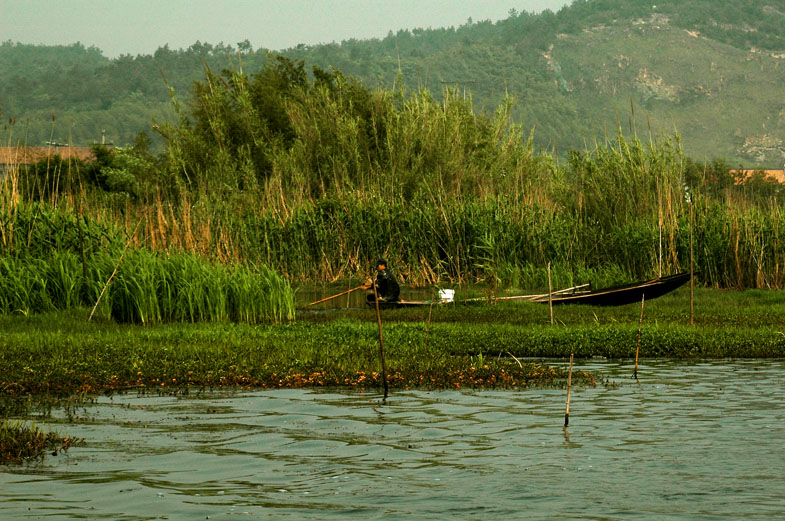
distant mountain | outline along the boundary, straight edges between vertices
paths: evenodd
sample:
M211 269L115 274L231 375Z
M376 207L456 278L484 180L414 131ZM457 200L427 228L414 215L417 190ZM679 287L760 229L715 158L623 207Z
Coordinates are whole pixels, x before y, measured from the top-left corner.
M493 111L508 94L516 100L514 116L524 129L533 129L536 144L564 156L570 149L584 149L620 130L646 138L679 133L687 154L698 160L717 158L750 167L783 168L785 154L785 0L719 2L703 0L653 2L632 0L577 0L559 11L534 14L512 10L506 19L495 23L470 21L461 27L399 31L384 38L288 49L280 53L323 68L332 67L363 80L367 86L404 86L408 90L426 88L438 97L444 88L455 88L473 99L476 110ZM203 77L203 69L241 68L247 73L258 72L268 57L268 51L197 43L185 50L160 49L152 56L125 56L109 61L97 49L77 45L66 47L39 47L6 42L0 46L0 105L7 134L10 115L16 119L10 133L33 144L53 138L83 144L100 138L103 127L108 138L119 144L130 142L138 131L151 129L152 119L172 118L166 79L181 101L187 101L191 82Z

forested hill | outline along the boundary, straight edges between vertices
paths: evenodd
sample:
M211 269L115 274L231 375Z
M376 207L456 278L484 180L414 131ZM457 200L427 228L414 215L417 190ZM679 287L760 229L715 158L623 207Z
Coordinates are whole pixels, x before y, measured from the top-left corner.
M526 129L534 129L535 142L560 154L587 147L620 129L646 137L680 133L687 154L699 160L717 158L748 166L783 168L785 152L785 0L745 0L718 2L711 0L646 0L578 0L557 12L530 13L511 10L507 19L496 22L469 20L460 27L399 31L381 39L345 41L339 44L300 46L280 52L285 56L327 69L331 67L361 79L368 87L404 85L409 91L425 87L437 98L448 87L472 97L477 110L492 111L509 95L515 99L514 118ZM169 85L181 101L187 101L193 80L203 78L205 65L217 72L228 68L255 74L270 56L266 49L253 50L247 41L232 45L197 43L182 51L161 47L154 54L106 59L98 49L81 46L45 47L6 42L0 45L0 100L4 141L38 143L52 139L85 145L99 139L105 127L107 139L118 144L130 143L141 129L149 132L154 120L172 118Z

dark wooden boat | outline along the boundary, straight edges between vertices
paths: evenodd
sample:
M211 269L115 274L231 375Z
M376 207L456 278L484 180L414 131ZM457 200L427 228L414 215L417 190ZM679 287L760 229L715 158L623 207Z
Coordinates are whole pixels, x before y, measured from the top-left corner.
M539 299L545 298L547 303L548 293L544 294L525 295L488 298L484 297L459 300L407 300L403 299L393 302L379 301L380 309L389 309L451 304L475 304L504 301L540 301ZM552 292L552 296L575 295L580 295L588 293L589 283ZM374 302L372 298L372 294L368 294L369 298L365 301L370 307L374 307Z
M553 304L582 304L600 306L617 306L640 302L644 296L647 301L669 293L682 286L690 280L690 272L684 272L678 274L635 283L596 290L586 290L588 284L556 291L551 294L551 300ZM443 305L448 303L441 300L402 300L394 302L388 302L380 301L380 309L386 309ZM491 301L526 301L542 303L549 303L549 298L547 294L513 296L496 298ZM476 303L489 302L488 298L475 298L471 299L456 301L456 303ZM374 307L373 299L367 302L369 306Z
M635 303L640 303L643 298L647 301L661 296L671 292L688 282L691 276L690 272L684 272L678 274L654 279L642 282L596 290L581 294L569 295L553 295L551 301L555 304L583 304L599 306L617 306ZM547 303L548 299L547 295L534 300L537 302Z

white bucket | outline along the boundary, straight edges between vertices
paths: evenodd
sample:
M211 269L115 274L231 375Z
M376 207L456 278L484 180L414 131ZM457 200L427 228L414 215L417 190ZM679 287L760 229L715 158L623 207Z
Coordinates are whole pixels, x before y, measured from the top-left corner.
M440 298L442 302L452 302L454 298L455 290L453 289L442 289L440 290L439 291L439 298Z

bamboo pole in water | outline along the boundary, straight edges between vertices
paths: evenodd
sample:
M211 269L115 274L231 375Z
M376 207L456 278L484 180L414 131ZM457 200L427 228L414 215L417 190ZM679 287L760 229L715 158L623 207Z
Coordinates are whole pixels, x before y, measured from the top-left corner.
M645 297L645 293L642 294L641 307L639 322L639 328L638 333L636 350L634 371L633 376L637 382L638 376L638 362L640 345L641 339L642 327L642 323L644 312Z
M690 199L690 325L694 327L694 250L693 245L694 235L693 231L694 227L694 218L693 201Z
M568 377L567 396L565 417L564 424L566 428L569 424L570 405L571 389L571 382L573 362L573 353L571 353L570 359L570 363Z
M382 326L378 293L375 284L372 284L374 292L375 304L379 335L380 355L381 361L384 396L383 400L386 400L388 393L388 386L386 374L386 363L383 342Z
M658 273L658 277L662 278L662 259L663 255L662 250L662 235L663 219L662 204L662 200L661 185L659 177L657 180L658 214L658 226L659 248Z

